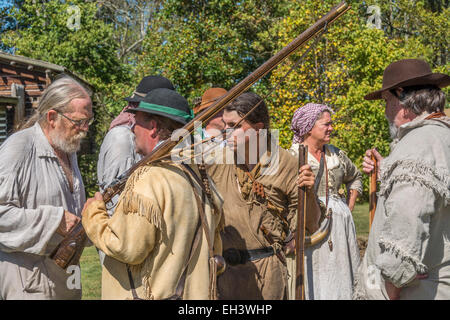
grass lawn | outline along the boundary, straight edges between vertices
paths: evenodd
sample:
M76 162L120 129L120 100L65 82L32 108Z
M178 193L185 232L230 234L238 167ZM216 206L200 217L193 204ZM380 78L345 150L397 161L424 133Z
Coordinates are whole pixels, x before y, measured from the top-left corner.
M101 295L101 268L98 254L94 246L85 249L81 257L80 264L81 264L82 286L83 296L82 294L82 299L86 300L95 299L100 299ZM364 203L362 204L357 204L354 209L353 214L357 235L359 239L367 240L369 229L369 203Z
M81 272L82 292L82 299L87 300L100 299L101 295L101 267L99 257L95 247L91 246L84 249L83 253L80 259Z
M353 217L356 229L357 237L360 238L367 240L369 232L369 203L367 202L368 203L356 204L354 209L353 212Z

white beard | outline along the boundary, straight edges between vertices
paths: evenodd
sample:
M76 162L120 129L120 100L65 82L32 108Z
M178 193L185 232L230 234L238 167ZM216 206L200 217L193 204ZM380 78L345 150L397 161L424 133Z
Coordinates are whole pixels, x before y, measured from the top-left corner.
M393 150L398 142L398 137L397 139L398 131L398 127L393 123L388 120L386 116L387 121L388 121L390 136L392 140L392 141L390 144L390 149Z
M389 130L390 134L392 140L395 140L397 136L398 132L398 127L394 126L396 125L390 122L388 122L389 126Z
M49 136L52 142L52 147L67 154L75 153L79 151L81 146L81 140L86 137L87 133L85 132L81 132L73 136L66 138L64 135L64 128L60 128L58 129L52 130L49 132Z

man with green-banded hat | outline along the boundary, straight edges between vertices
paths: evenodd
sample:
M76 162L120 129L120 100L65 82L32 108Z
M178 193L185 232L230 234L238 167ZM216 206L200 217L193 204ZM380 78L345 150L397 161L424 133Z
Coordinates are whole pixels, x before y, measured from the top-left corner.
M134 113L127 112L129 110L138 107L140 103L150 91L160 88L166 88L174 91L174 87L170 80L162 76L156 75L145 76L140 82L131 96L123 98L128 103L119 114L111 123L108 131L102 142L98 156L97 169L98 184L101 192L105 191L109 186L117 182L120 178L129 168L140 160L142 156L136 150L133 128L136 122ZM109 204L108 209L108 213L112 215L120 195L115 195ZM104 256L103 252L99 250L99 256L101 264L103 264Z
M219 230L222 215L221 211L222 201L211 180L205 188L201 173L196 165L179 164L168 160L141 166L131 174L119 199L114 215L110 219L100 193L96 193L95 197L88 200L83 211L83 225L88 236L95 245L106 253L102 275L102 299L214 299L216 269L213 263L214 255L222 252ZM162 88L153 90L140 102L138 107L127 111L135 114L136 123L133 129L136 139L136 150L144 156L148 155L165 140L170 138L171 133L192 119L192 112L185 98L172 90Z

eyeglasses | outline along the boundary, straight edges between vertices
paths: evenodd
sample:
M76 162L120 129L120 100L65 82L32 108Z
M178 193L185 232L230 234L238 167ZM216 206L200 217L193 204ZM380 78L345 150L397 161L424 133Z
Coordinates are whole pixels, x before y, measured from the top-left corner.
M56 112L68 120L72 122L75 126L80 127L91 126L94 121L94 117L91 117L86 119L74 120L68 117L61 112L56 110L55 110Z

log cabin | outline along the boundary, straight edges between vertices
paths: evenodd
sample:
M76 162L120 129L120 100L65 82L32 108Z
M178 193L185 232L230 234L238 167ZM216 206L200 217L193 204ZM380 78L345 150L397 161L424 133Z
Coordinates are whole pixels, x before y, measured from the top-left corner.
M15 55L0 51L0 146L7 137L13 133L16 128L32 114L37 105L39 98L45 89L53 80L62 75L67 75L82 83L86 87L92 91L92 86L80 76L62 66L43 61Z

